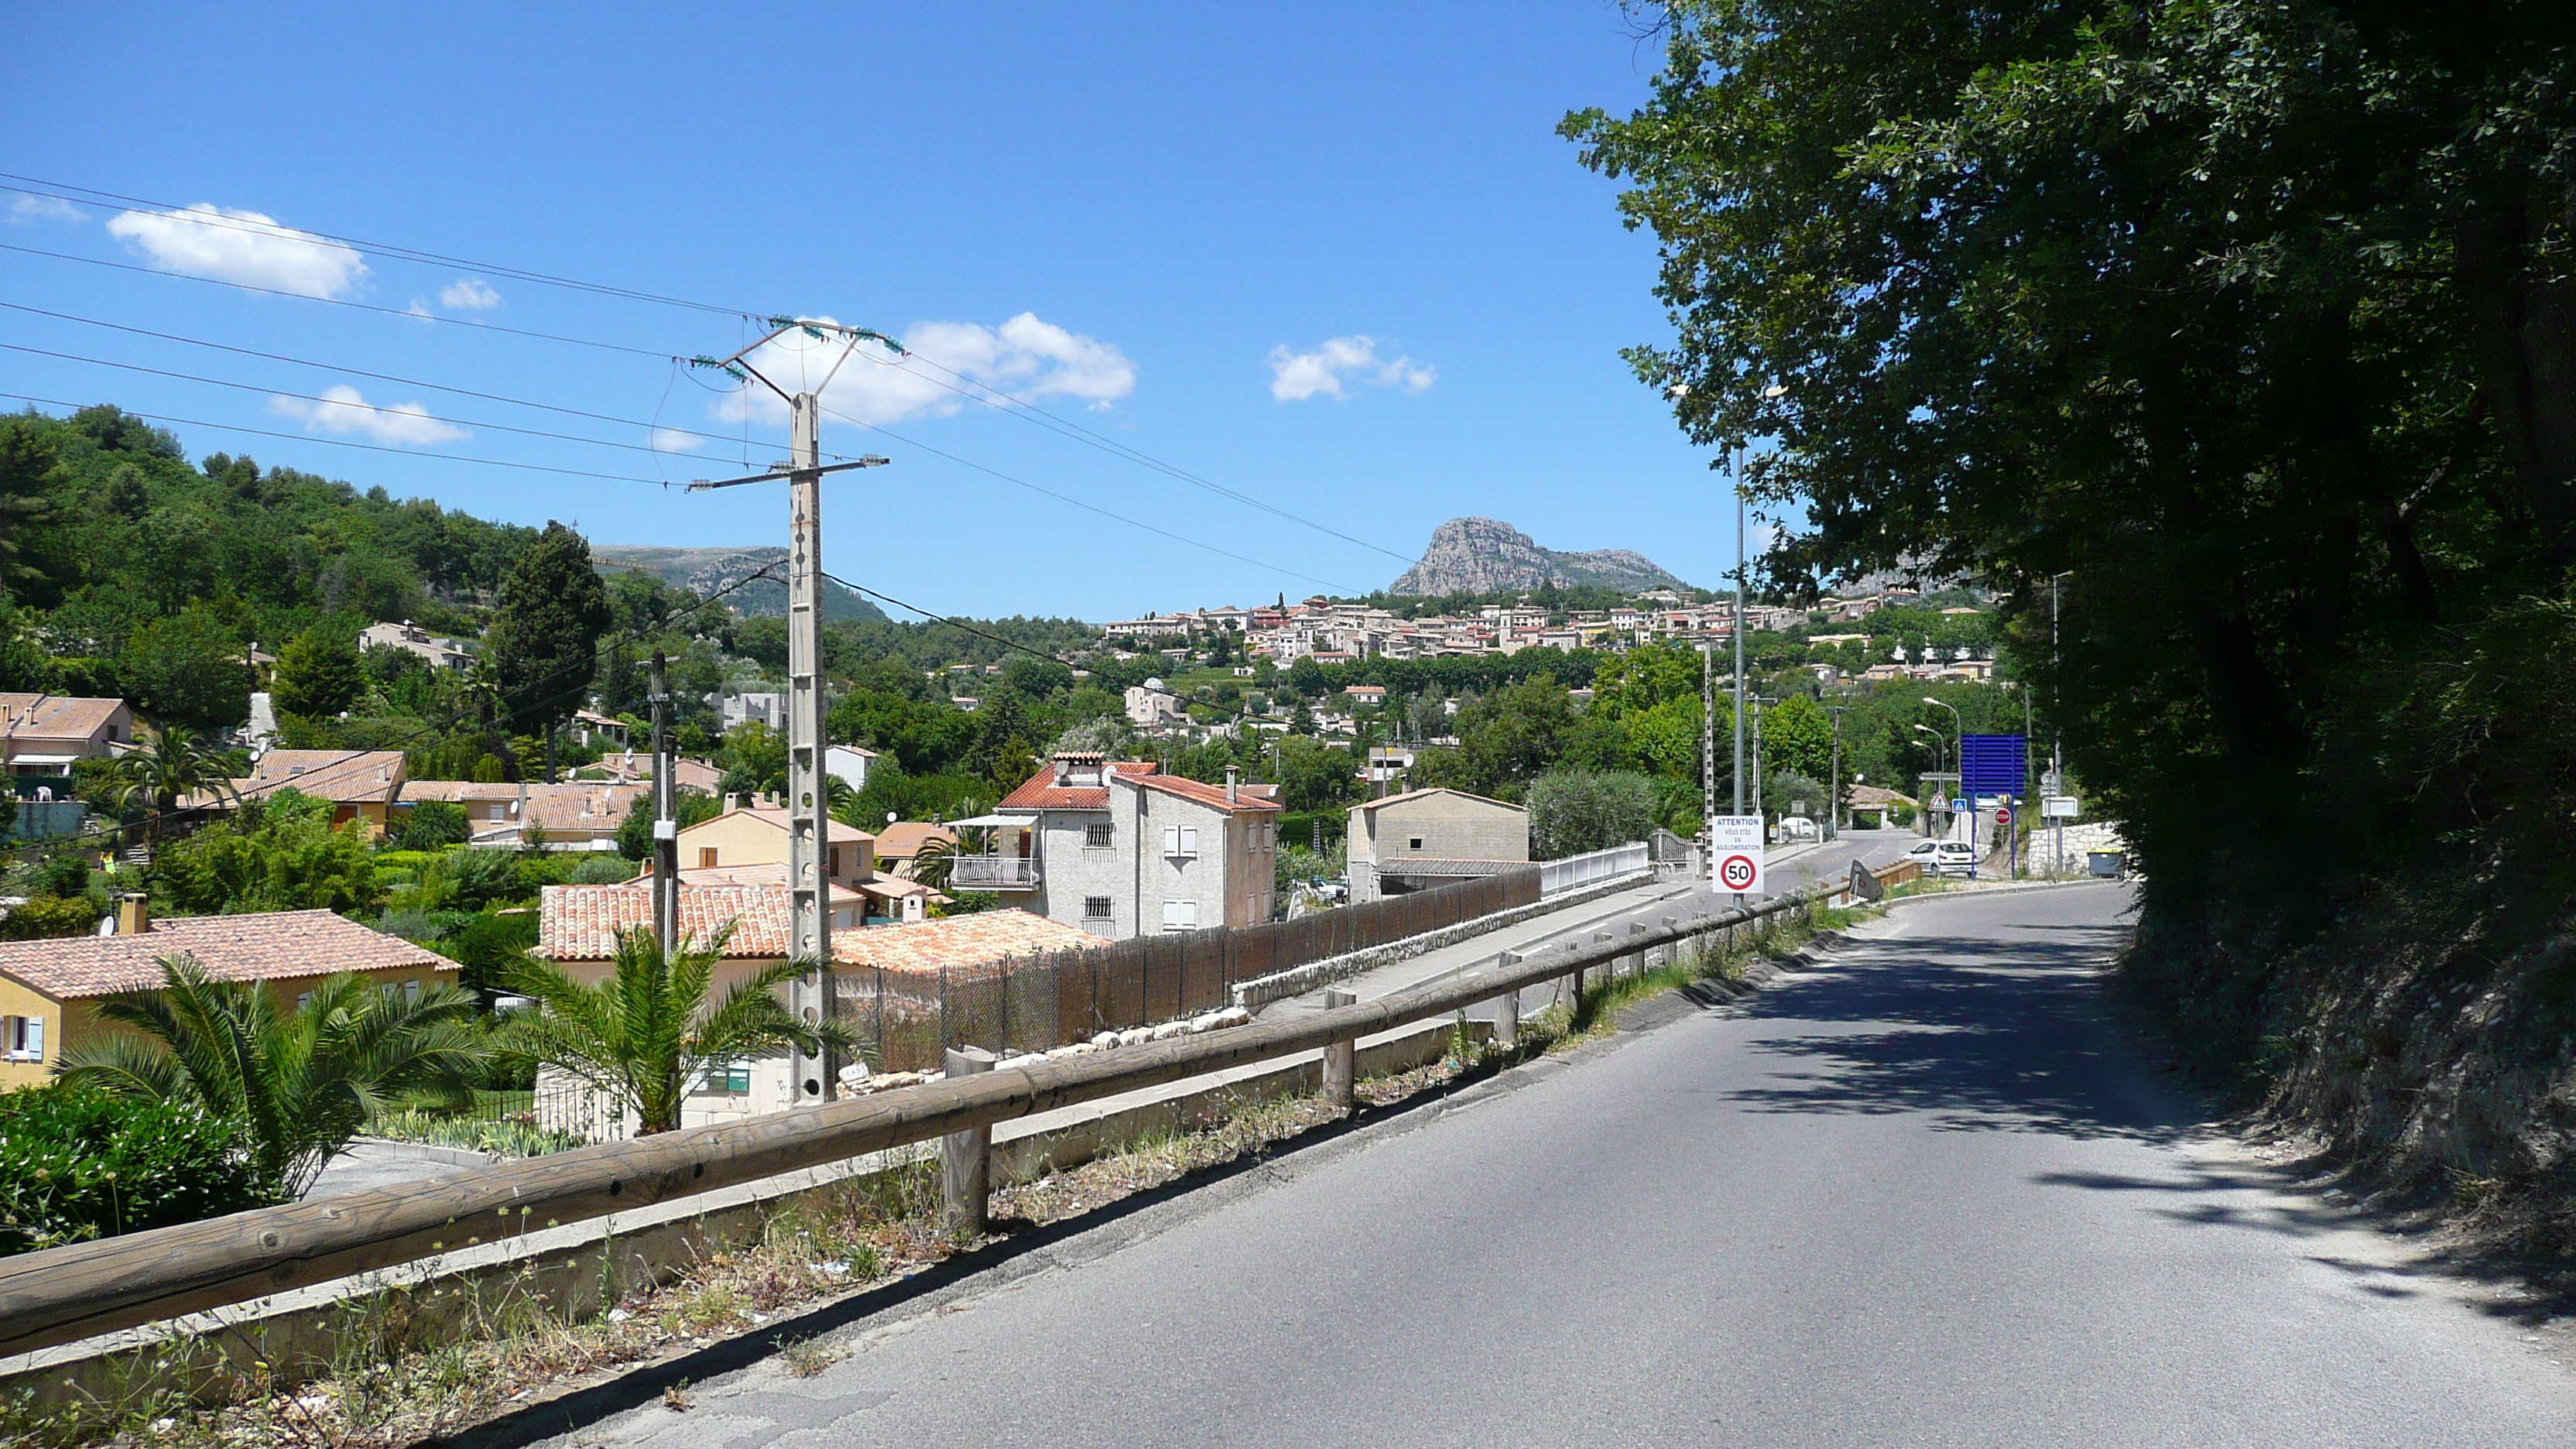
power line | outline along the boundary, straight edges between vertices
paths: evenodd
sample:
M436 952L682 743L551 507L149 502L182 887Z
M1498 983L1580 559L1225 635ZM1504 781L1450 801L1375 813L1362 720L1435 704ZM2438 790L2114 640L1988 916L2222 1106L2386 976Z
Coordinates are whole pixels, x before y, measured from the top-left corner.
M870 430L893 441L920 450L1028 490L1204 551L1336 590L1346 590L1347 586L1209 544L1036 484L895 433L887 429L826 407L821 410L830 416Z
M265 287L239 282L0 242L2 250L124 271L162 279L179 280L319 303L403 319L466 327L488 332L568 344L664 360L680 360L675 355L634 346L511 327L502 324Z
M1030 401L952 369L906 347L902 358L918 361L956 378L963 386L953 385L914 371L913 376L1072 441L1095 449L1276 517L1411 564L1411 557L1278 507L1266 501L1165 462L1129 445L1049 412ZM1016 406L1006 407L993 400L998 397Z
M385 411L373 405L196 375L0 342L0 349L256 393L371 413ZM450 416L432 417L422 414L424 420L514 433L533 437L670 456L670 451L646 445L583 437Z
M117 823L39 843L47 849L123 834L162 818L163 812L154 809L138 821ZM671 616L666 626L716 605L729 595L772 575L775 564L762 567ZM389 737L387 745L396 745L445 733L467 717L469 710L452 710L444 721L424 724L421 728ZM640 636L629 631L615 642L594 649L584 662L594 675L601 659L639 640ZM292 777L234 793L237 801L296 784ZM542 698L539 703L551 705L589 689L588 681ZM539 682L571 676L575 666L569 664L535 677ZM342 765L374 750L354 749L343 752ZM330 765L307 768L306 775Z
M638 420L350 367L226 344L0 300L0 308L114 331L270 361L516 406L632 427L651 429L657 425ZM692 429L668 427L667 431L715 442L730 442L736 439Z
M183 205L8 173L0 173L0 189L77 204L145 207L169 219L292 241L309 239L350 248L362 247L391 258L423 264L455 267L516 280L730 316L755 317L755 312L491 263L477 261L348 236L306 230L275 223L254 223L220 214L193 210Z
M586 292L756 320L775 321L785 316L671 297L618 286L439 254L353 237L250 222L123 194L0 172L0 189L75 203L91 197L153 209L158 214L195 224L266 236L288 233L351 247L366 247L397 259L448 266ZM1076 442L1273 516L1410 564L1412 557L1300 515L1157 458L1137 448L1049 412L1034 403L906 348L902 357L927 364L966 386L958 386L913 370L912 375ZM427 319L651 356L667 354L433 315ZM248 290L305 298L392 315L419 317L419 313L251 286ZM14 246L7 249L135 271L151 269ZM187 278L229 285L209 278Z
M822 571L821 577L852 591L871 597L918 615L931 622L948 626L968 634L1051 663L1064 662L1047 652L946 616L937 614L889 595ZM1193 702L1190 698L1168 688L1158 688L1149 684L1137 687L1185 703ZM1248 716L1244 710L1226 711L1232 721L1240 722ZM1205 702L1209 708L1224 711L1223 706Z
M164 423L221 430L309 443L418 458L467 463L609 481L629 482L668 488L664 480L606 473L357 442L158 414L120 408L126 415ZM0 398L77 411L88 405L10 392L0 392Z

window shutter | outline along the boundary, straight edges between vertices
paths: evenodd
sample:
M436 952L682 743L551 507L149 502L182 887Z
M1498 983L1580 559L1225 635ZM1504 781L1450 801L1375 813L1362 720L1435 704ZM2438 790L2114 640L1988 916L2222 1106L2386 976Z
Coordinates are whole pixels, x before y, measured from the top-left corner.
M1194 827L1179 827L1181 853L1188 855L1196 855L1198 848L1198 829Z
M42 1017L25 1018L25 1050L33 1058L41 1062L44 1052L44 1022Z
M1163 925L1165 929L1173 929L1179 922L1179 902L1167 899L1163 903Z
M1191 899L1178 902L1181 914L1181 923L1183 927L1192 929L1196 928L1197 900Z
M1164 847L1166 855L1178 855L1182 848L1182 835L1181 828L1177 826L1166 826L1164 833Z

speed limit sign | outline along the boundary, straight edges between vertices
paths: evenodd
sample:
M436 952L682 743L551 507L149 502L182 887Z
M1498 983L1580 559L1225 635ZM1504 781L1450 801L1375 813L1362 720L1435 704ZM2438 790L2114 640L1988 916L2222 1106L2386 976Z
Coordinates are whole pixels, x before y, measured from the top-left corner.
M1755 893L1759 889L1761 874L1760 861L1754 856L1738 853L1721 858L1717 874L1719 883L1724 889L1737 893Z

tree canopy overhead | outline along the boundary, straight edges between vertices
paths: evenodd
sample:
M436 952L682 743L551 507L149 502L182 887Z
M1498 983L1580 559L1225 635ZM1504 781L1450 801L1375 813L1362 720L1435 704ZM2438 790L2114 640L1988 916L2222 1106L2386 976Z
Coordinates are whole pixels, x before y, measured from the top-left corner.
M2496 716L2483 681L2531 673L2575 642L2563 602L2576 552L2575 57L2560 7L2216 0L2169 4L1692 0L1664 8L1666 57L1648 103L1626 118L1581 111L1563 123L1588 166L1628 181L1620 213L1657 236L1673 338L1629 355L1698 443L1777 440L1752 468L1753 492L1790 525L1764 562L1773 585L1792 592L1876 571L1981 579L2004 591L2018 652L2076 765L2147 857L2151 924L2270 902L2294 878L2318 909L2445 831L2535 832L2565 819L2576 777ZM2301 848L2319 817L2350 823L2330 862ZM2062 652L2052 646L2052 580L2064 574ZM2210 840L2217 801L2232 829Z

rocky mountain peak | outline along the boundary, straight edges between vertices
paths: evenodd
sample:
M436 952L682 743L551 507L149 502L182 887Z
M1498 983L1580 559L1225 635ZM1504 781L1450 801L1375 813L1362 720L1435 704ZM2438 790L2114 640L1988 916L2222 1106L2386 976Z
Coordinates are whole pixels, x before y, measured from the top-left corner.
M1390 593L1412 596L1504 592L1560 585L1589 584L1628 589L1683 586L1678 578L1635 551L1620 549L1568 552L1546 549L1508 523L1480 517L1461 517L1439 524L1420 559L1390 586Z

